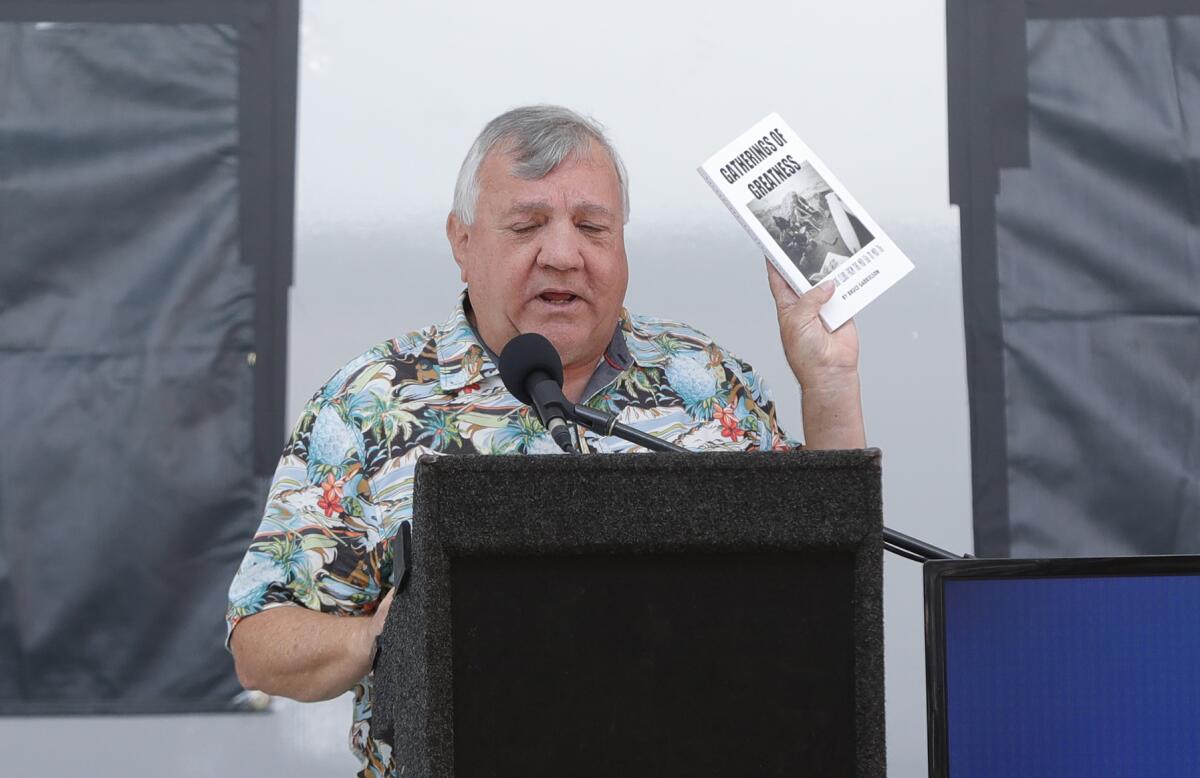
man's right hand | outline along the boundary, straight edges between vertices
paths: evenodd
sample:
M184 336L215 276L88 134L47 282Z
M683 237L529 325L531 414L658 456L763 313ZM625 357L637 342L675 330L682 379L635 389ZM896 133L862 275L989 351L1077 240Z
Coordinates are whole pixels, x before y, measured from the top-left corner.
M381 633L385 624L387 616L391 606L395 590L394 588L389 590L380 603L372 617L376 625L375 632L375 636Z
M297 605L278 606L242 619L236 626L231 637L231 647L239 680L244 687L307 702L331 699L351 689L370 672L376 637L382 632L393 598L394 590L388 592L372 615L342 616L319 612Z
M372 622L370 633L370 641L368 647L368 661L369 667L374 665L375 649L377 639L384 629L395 591L395 588L389 590L380 603L374 614L370 617Z

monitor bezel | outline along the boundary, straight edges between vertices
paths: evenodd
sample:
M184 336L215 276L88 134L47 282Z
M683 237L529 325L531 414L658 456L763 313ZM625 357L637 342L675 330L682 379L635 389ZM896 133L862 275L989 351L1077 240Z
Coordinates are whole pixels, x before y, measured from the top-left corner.
M1032 559L975 559L933 560L923 564L925 613L927 740L928 749L928 773L931 778L950 778L945 668L945 637L944 582L950 580L1067 578L1200 575L1200 555L1160 555L1154 556L1092 557Z

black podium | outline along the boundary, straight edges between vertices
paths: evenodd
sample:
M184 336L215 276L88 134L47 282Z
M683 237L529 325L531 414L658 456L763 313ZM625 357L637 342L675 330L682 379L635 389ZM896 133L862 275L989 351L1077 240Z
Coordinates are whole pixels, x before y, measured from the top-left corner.
M880 464L878 451L819 452L423 458L417 468L410 571L394 602L381 642L371 731L393 743L396 765L407 778L458 776L885 776Z

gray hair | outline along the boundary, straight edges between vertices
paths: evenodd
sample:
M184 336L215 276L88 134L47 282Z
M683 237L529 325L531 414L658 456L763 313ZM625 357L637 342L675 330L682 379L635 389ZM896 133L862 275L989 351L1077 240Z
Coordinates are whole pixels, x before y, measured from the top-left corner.
M627 223L629 216L629 202L627 176L623 163L598 122L561 106L537 105L515 108L491 120L483 129L472 145L460 169L454 192L453 213L464 224L469 225L473 222L479 194L479 171L487 154L501 144L515 159L511 172L521 179L536 180L546 176L569 156L579 159L586 156L593 141L603 148L613 162L619 181L623 218Z

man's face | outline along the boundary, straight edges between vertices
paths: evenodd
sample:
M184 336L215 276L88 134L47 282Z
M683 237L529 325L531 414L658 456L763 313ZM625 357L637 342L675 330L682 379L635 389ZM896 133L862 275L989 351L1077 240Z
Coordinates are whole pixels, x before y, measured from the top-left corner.
M589 154L579 161L570 156L543 178L532 181L511 175L512 158L496 149L486 157L480 169L479 192L473 225L464 226L451 214L446 228L463 281L467 283L477 328L487 345L498 353L517 333L538 332L552 341L567 367L593 367L611 340L627 287L628 271L623 239L623 221L620 188L614 165L601 147L593 143Z

